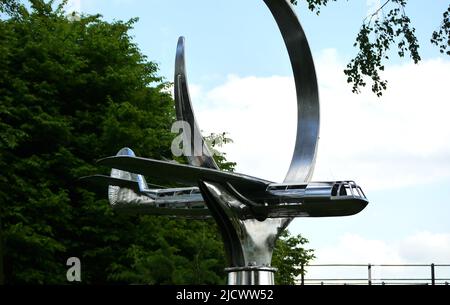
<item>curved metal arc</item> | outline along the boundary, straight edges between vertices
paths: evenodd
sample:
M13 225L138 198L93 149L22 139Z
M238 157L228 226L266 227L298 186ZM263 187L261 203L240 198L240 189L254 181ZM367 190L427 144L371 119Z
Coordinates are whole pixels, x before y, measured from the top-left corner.
M193 155L187 157L189 164L200 167L219 169L213 158L211 153L204 141L199 128L197 124L190 99L186 74L184 44L184 37L180 37L178 41L176 55L175 68L174 91L177 120L188 122L191 129L190 137L188 137L186 133L183 133L183 140L185 144L190 144Z
M292 160L284 182L310 182L314 169L319 133L320 113L318 88L315 69L311 52L303 29L290 3L285 0L264 0L271 12L277 23L287 48L294 76L297 97L298 117L296 141Z

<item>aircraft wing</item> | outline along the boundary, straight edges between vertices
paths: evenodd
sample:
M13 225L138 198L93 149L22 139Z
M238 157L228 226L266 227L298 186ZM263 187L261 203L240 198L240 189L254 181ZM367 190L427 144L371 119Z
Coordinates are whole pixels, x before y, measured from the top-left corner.
M209 168L199 167L151 159L137 157L123 156L113 156L98 160L99 164L122 170L144 175L148 177L175 182L190 186L197 186L199 180L211 181L221 183L229 183L241 192L245 194L254 193L258 193L266 190L267 186L272 182L246 175L218 170Z
M130 189L138 193L140 192L139 186L137 182L129 180L121 179L103 175L91 175L93 176L88 176L82 177L78 180L84 182L104 188L105 188L111 185Z
M130 180L122 179L109 176L101 175L90 175L92 176L87 176L79 178L79 181L87 182L87 183L99 186L100 187L106 187L111 185L131 189L137 192L141 192L141 191L137 182ZM164 189L168 187L159 185L147 183L147 185L153 188Z

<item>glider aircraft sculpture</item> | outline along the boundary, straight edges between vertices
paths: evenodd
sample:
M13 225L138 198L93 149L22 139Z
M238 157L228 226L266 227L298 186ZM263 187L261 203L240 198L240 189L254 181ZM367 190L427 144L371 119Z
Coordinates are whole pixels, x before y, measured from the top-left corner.
M369 202L361 189L354 181L310 182L314 169L319 133L319 105L318 88L313 60L304 31L288 0L264 0L273 15L282 35L287 48L293 71L297 95L298 117L296 141L292 160L284 182L276 183L242 174L219 170L206 144L202 140L200 150L187 157L189 165L179 164L172 161L165 161L136 157L130 148L122 148L117 155L101 159L98 163L112 168L110 176L96 175L82 178L88 181L108 187L108 197L111 205L116 211L193 218L204 218L213 217L219 226L223 238L229 266L225 269L228 275L227 284L274 284L274 273L276 269L271 267L272 251L279 235L295 217L320 217L353 215L364 209ZM175 69L175 99L177 119L188 123L193 131L193 138L202 139L190 101L186 76L184 53L184 38L180 37L177 47ZM144 177L178 183L187 187L173 188L165 188L147 183ZM191 138L183 133L185 143L194 144Z

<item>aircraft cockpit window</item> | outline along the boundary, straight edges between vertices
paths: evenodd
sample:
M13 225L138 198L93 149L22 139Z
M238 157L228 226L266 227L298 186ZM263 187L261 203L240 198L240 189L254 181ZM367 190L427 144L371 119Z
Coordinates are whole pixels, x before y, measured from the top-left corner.
M177 191L173 194L176 196L185 195L189 195L191 192L191 190L179 190L181 191Z
M340 184L336 183L335 183L332 188L331 195L332 196L337 196L338 191Z
M271 185L266 189L274 191L279 190L286 190L287 186L285 185Z
M340 185L338 192L339 196L347 196L348 194L346 190L346 184L344 183Z
M308 186L305 184L301 184L299 185L289 185L288 184L287 189L304 189Z
M357 187L358 189L362 195L362 196L360 197L367 198L365 194L361 188L362 187L357 186L359 187Z
M331 196L349 196L354 197L367 198L362 190L355 182L351 181L339 181L341 182L336 182L333 186L331 192Z
M345 191L347 196L353 195L353 191L352 187L348 184L345 184Z
M174 194L174 192L163 192L159 194L159 197L164 197L173 196Z
M355 185L354 187L353 185L353 192L354 190L356 196L356 193L359 197L363 197L360 191L360 188L359 187Z

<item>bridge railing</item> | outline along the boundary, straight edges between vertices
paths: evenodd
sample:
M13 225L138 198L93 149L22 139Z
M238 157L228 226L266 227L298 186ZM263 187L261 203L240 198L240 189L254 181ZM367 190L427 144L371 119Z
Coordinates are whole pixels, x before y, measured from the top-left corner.
M297 282L300 285L364 285L450 285L450 264L436 264L432 263L430 264L313 264L299 267L308 272L303 272ZM358 276L330 277L309 277L309 274L313 272L315 268L321 268L338 269L339 272L348 273L349 269L359 268ZM392 276L386 277L374 276L375 271L386 268L402 268L402 272L398 273L404 273L406 269L421 268L421 276L402 276L398 277ZM440 271L444 270L444 276L438 276ZM429 276L423 276L424 270ZM361 271L365 273L365 276L361 276Z

